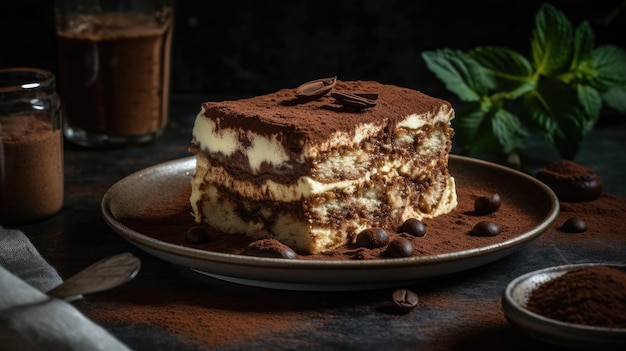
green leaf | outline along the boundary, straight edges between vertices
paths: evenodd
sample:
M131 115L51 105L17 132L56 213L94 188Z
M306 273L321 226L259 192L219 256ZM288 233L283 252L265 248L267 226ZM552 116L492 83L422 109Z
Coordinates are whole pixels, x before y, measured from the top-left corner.
M600 46L593 50L591 56L591 65L594 73L592 77L590 77L590 84L599 90L604 91L619 86L626 86L626 51L618 47L611 45L603 45L605 46Z
M554 145L561 156L566 159L573 160L579 150L579 145L583 138L583 133L580 132L582 128L579 122L579 118L574 117L565 119L559 122L559 127L552 136L553 145ZM582 111L578 112L582 114Z
M626 113L626 86L622 86L620 87L615 87L610 89L606 91L602 94L602 98L604 102L608 106L622 113Z
M576 71L576 68L580 63L588 60L589 59L594 48L595 38L593 31L590 25L587 21L583 21L576 29L574 36L574 41L573 58L571 64L572 70Z
M603 103L601 94L593 87L584 85L577 85L577 94L578 100L584 112L584 120L582 126L582 131L583 135L590 131L599 119L601 108Z
M522 148L524 140L528 136L519 118L515 115L504 109L499 109L495 111L492 120L492 130L502 149L507 155L514 151Z
M524 56L513 50L502 47L477 47L467 54L480 64L491 78L489 81L491 84L490 89L496 91L505 91L507 99L514 100L535 87L535 81L533 77L533 68L530 62Z
M485 72L477 62L468 55L460 51L448 49L440 49L442 50L422 52L422 56L425 61L427 66L445 85L448 90L454 93L463 101L477 101L489 91L489 84Z
M497 109L495 112L491 121L491 127L496 138L502 147L502 151L508 154L516 150L521 149L524 144L524 140L528 135L521 122L517 116L504 109Z
M579 143L582 139L587 121L586 115L578 100L578 90L574 87L556 79L548 79L543 81L538 85L537 89L523 97L524 110L529 116L533 126L559 153L563 158L572 159L578 150Z
M536 14L531 43L531 55L529 59L510 49L499 47L478 47L466 53L449 49L422 53L429 69L445 84L447 89L456 94L467 104L457 109L457 118L452 122L456 132L454 140L471 153L496 150L515 155L517 149L522 147L527 131L522 127L530 127L533 132L541 134L564 158L574 158L583 137L597 123L603 104L626 113L626 51L615 46L607 45L594 48L595 40L591 25L585 20L575 28L564 14L548 3L544 3ZM508 106L516 107L516 114L509 113Z
M564 72L569 68L571 60L573 30L571 23L563 13L557 10L551 4L545 3L540 8L535 19L535 26L531 43L531 47L533 63L537 74L549 77L554 77Z
M521 122L518 117L492 103L489 99L484 99L480 102L475 102L467 104L458 110L457 116L453 122L453 126L455 130L455 141L470 154L476 154L487 151L499 151L508 154L521 148L527 135L525 130Z
M491 120L492 116L489 112L488 102L472 102L464 105L457 109L455 119L452 120L452 125L455 131L454 138L457 144L463 148L469 154L475 154L484 151L497 151L499 146L491 128Z

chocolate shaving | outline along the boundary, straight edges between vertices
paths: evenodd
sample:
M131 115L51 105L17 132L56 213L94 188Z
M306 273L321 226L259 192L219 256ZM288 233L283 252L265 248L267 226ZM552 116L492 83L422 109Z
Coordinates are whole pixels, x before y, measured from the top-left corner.
M336 76L334 77L319 79L307 82L299 86L296 90L296 97L301 98L307 98L311 99L320 97L325 95L331 91L334 87L338 78Z

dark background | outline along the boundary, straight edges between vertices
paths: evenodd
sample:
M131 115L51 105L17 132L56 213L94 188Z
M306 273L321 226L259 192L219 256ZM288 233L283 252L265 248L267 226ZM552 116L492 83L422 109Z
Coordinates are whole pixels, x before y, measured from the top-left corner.
M527 55L535 15L542 1L451 1L447 0L421 1L394 0L282 1L249 1L233 0L224 2L177 0L172 69L172 94L256 94L298 85L307 80L336 75L343 80L364 79L405 86L439 96L446 94L442 85L427 69L420 55L421 51L448 48L465 50L481 45L507 46ZM35 66L56 72L56 58L52 1L20 0L0 3L0 68L15 66ZM585 18L590 22L596 35L596 44L615 44L624 48L626 28L626 0L563 0L550 2L576 25ZM616 10L615 18L609 20Z

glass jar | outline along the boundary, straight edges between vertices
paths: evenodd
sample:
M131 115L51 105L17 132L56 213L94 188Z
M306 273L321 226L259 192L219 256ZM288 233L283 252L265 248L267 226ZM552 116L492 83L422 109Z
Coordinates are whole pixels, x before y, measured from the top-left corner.
M65 121L64 132L66 140L82 146L104 148L153 142L163 133L168 121L171 50L174 22L174 0L94 0L90 1L56 0L55 5L55 15L57 42L59 91L62 98Z
M50 217L62 208L64 187L63 166L63 146L62 119L60 111L60 100L56 92L55 77L51 72L34 68L10 68L0 70L0 224L7 225L31 222Z

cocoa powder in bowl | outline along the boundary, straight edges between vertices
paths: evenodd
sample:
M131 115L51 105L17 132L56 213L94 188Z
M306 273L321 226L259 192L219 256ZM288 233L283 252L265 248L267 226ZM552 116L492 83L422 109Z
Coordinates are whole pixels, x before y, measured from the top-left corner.
M582 268L567 272L538 286L530 295L526 308L540 315L563 322L592 326L614 328L626 328L626 273L618 269L605 266Z

